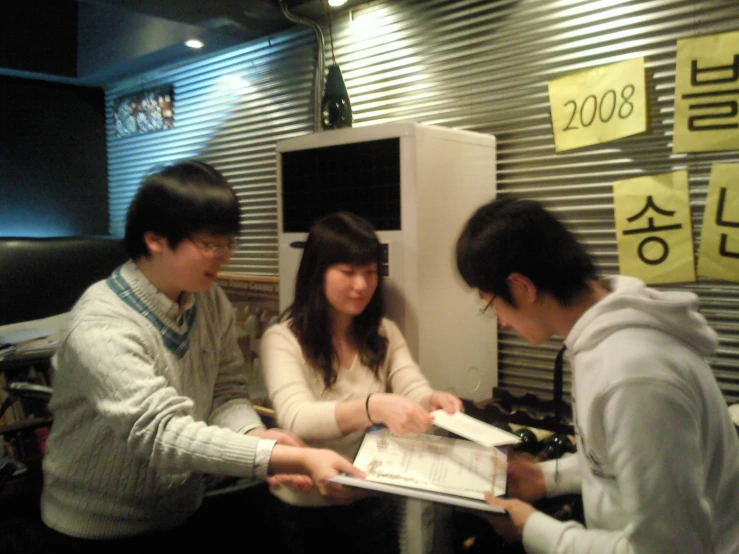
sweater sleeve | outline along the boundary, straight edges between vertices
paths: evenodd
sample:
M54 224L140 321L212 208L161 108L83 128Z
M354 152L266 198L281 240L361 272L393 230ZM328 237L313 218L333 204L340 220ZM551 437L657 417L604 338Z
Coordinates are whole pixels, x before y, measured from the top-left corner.
M241 435L231 430L197 421L193 417L194 402L188 397L180 395L165 377L155 371L157 355L156 350L148 345L145 332L122 317L88 317L70 332L58 354L57 364L61 389L58 401L64 403L67 390L73 388L75 397L81 395L93 406L94 411L126 446L127 452L163 473L195 472L250 477L254 477L258 439Z
M711 506L703 493L700 442L702 435L698 418L699 408L673 384L633 379L609 389L599 400L599 405L592 410L593 424L601 426L607 447L607 453L624 511L630 514L630 519L621 529L613 530L586 529L574 523L561 523L538 512L528 520L524 530L523 544L528 553L585 554L628 554L637 553L712 552Z
M418 402L433 393L433 389L413 359L411 353L403 336L398 327L392 320L384 319L383 325L389 344L386 364L387 370L387 381L391 392L407 397Z
M337 425L335 413L337 401L318 400L306 380L302 350L296 338L285 324L271 325L262 338L260 355L266 385L276 414L278 425L291 431L306 441L335 439L343 436Z
M213 394L213 405L209 420L211 424L227 428L235 431L244 433L256 428L263 428L264 424L254 410L249 398L249 389L246 374L246 366L237 341L233 310L229 301L221 289L216 286L214 292L218 308L214 311L218 319L215 323L220 335L220 357L218 361L219 367Z

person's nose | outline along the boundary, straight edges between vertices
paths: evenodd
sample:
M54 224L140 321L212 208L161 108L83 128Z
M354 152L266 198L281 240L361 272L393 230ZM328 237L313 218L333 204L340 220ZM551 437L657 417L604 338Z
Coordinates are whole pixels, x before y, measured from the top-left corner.
M358 292L364 292L368 287L368 280L366 276L360 274L360 275L355 276L354 283L354 290Z

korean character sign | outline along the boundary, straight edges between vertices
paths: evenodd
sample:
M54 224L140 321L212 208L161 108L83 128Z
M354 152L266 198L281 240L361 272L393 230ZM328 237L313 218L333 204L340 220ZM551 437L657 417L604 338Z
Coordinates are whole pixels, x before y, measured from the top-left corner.
M698 275L722 279L739 283L739 164L714 164L712 167L704 215L699 253Z
M687 170L642 177L614 182L614 201L620 274L635 276L650 284L685 282L695 282L695 267L689 201Z
M677 44L675 106L673 153L735 150L739 148L739 31L679 40Z
M558 152L606 142L645 132L647 127L646 76L643 57L592 68L552 80L548 84L555 149Z

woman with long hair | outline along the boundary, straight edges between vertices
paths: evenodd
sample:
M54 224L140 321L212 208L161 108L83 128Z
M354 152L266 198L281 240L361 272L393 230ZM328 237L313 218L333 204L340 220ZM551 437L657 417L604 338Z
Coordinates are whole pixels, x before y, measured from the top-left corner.
M431 410L444 409L451 413L462 409L462 401L448 392L434 391L415 363L397 325L384 317L383 283L378 273L383 261L383 248L370 222L351 213L339 212L321 218L311 226L297 274L293 304L283 314L282 321L266 330L261 347L262 365L269 394L280 427L290 430L309 445L332 449L350 459L354 458L366 430L374 424L382 424L395 434L427 432L432 424ZM398 552L397 521L391 499L333 484L332 492L325 497L284 487L272 492L281 500L273 502L270 521L281 527L275 536L284 541L283 548L285 552L301 552L313 546L348 552Z

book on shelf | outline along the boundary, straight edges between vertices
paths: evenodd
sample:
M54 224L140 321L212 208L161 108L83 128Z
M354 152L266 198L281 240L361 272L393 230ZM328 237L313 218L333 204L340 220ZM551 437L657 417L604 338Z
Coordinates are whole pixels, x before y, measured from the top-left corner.
M426 434L398 436L383 428L368 430L353 463L366 474L365 480L342 474L331 479L336 482L346 485L489 512L504 513L502 509L485 503L485 494L490 493L496 496L504 496L507 488L507 464L508 446L520 440L516 436L459 413L449 418L435 414L435 423L462 436L468 435L474 440L469 440Z
M50 419L48 404L53 390L48 385L50 377L50 367L47 358L40 360L34 360L27 363L21 363L17 360L13 361L11 366L0 367L0 432L16 431L28 427L35 427L41 422Z
M57 345L57 341L54 335L54 331L50 328L38 327L11 329L6 331L0 332L0 360L9 357L40 355L53 353Z
M10 394L7 388L7 379L4 372L0 372L0 427L14 422L11 417L6 406L6 402Z

